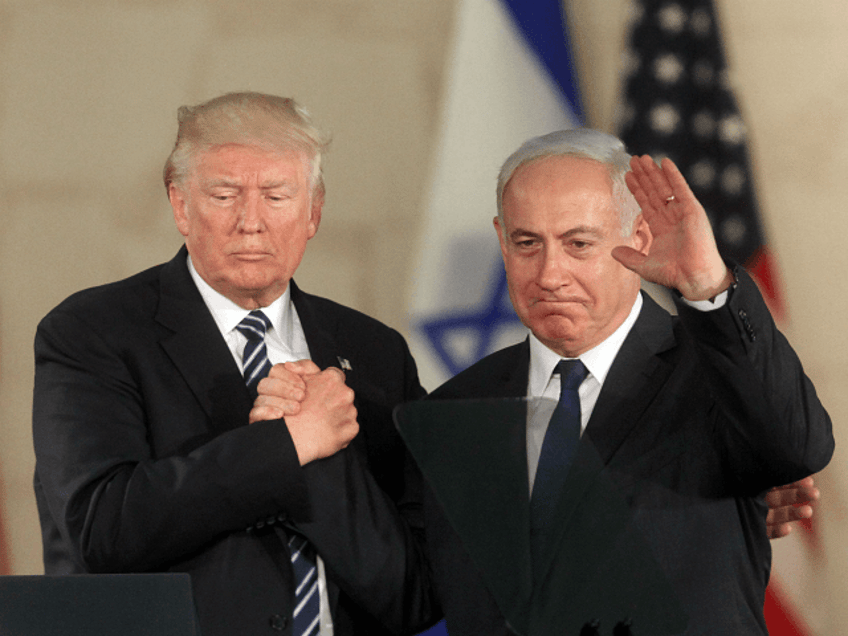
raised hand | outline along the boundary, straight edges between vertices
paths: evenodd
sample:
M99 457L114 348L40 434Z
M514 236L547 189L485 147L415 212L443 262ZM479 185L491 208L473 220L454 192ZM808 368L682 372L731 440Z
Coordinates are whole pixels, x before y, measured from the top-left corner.
M617 260L646 280L677 290L686 298L693 301L710 299L731 285L732 275L721 258L705 211L694 195L680 172L671 160L665 158L659 167L649 155L631 158L631 171L626 174L626 183L641 208L643 217L650 229L652 240L647 256L627 246L615 247L612 253Z

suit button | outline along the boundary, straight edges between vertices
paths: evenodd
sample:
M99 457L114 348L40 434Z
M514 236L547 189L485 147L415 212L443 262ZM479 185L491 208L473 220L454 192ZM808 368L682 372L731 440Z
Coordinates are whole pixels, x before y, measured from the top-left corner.
M738 315L749 338L752 342L756 341L757 336L755 331L748 318L747 313L743 308L738 311Z
M279 615L274 615L270 617L269 621L271 628L277 631L284 631L288 623L288 619L286 617Z

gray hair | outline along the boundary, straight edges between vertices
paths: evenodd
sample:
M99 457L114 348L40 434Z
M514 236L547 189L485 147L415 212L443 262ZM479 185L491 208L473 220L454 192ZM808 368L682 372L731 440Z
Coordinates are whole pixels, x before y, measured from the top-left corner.
M240 144L258 147L273 152L295 149L305 153L309 162L309 182L313 195L324 192L322 165L322 156L329 146L329 136L314 125L308 112L292 99L254 92L227 93L195 106L181 106L178 111L178 132L174 148L165 164L163 175L166 191L172 184L181 185L192 168L192 164L198 153L227 144Z
M499 173L497 185L497 201L498 217L503 225L503 197L505 189L516 170L528 163L553 156L568 156L595 161L607 167L612 185L612 196L619 213L623 236L628 236L632 233L634 221L640 213L640 208L627 187L624 176L629 169L630 154L626 150L622 141L611 135L595 130L584 128L577 128L558 131L530 139L520 146L504 163Z

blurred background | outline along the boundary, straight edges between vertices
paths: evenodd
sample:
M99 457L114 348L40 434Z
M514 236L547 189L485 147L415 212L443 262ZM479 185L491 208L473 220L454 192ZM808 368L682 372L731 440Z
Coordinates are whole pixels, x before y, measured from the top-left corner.
M724 247L758 271L785 333L797 350L834 421L838 449L830 466L816 478L823 495L814 521L774 544L775 559L769 626L773 634L830 635L848 623L848 468L841 440L848 416L845 272L848 268L845 167L848 157L848 8L842 0L714 0L567 0L545 16L522 13L520 0L260 0L137 0L119 3L94 0L0 0L0 574L42 573L40 535L32 488L33 455L30 426L33 334L40 318L71 292L124 277L172 257L180 245L160 175L175 138L177 109L229 91L253 90L295 97L335 139L326 163L327 198L320 232L311 242L296 278L303 289L355 307L397 328L409 338L428 390L487 351L523 337L505 302L495 234L491 227L497 166L527 137L580 123L626 136L632 152L667 153L688 166L687 175L726 197L707 207ZM719 91L720 110L706 115L692 92L706 84Z

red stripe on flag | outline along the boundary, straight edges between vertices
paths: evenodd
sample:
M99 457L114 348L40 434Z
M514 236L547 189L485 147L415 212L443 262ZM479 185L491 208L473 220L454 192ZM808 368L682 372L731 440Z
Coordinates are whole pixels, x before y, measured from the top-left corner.
M770 636L812 636L812 633L799 615L792 611L792 607L785 599L777 583L773 579L767 588L764 609L768 632Z
M778 323L786 319L786 308L781 289L780 282L774 258L765 246L761 246L751 257L745 265L751 275L757 283L772 314Z

